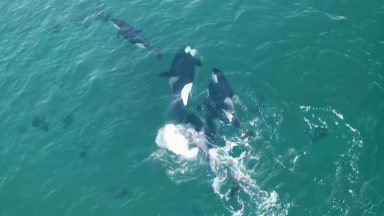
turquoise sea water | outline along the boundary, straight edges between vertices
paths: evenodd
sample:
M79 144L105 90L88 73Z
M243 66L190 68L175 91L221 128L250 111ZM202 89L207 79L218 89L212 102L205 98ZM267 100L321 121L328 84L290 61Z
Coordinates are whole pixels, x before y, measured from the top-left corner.
M290 215L384 215L384 2L377 0L356 1L310 0L278 1L216 1L185 1L167 0L127 1L109 0L105 2L105 10L114 17L120 18L140 29L153 45L162 50L165 56L160 60L147 51L140 49L121 39L116 38L116 29L109 23L98 18L97 0L72 1L55 0L41 1L14 0L0 2L0 126L0 216L49 215L160 215L164 216L197 215ZM197 107L204 97L212 66L222 69L239 97L236 107L245 127L255 132L258 137L248 142L239 140L235 130L228 125L224 131L227 146L236 146L221 158L232 162L221 165L240 174L242 190L234 196L225 196L226 186L215 192L214 182L217 177L203 160L184 161L157 146L155 140L157 132L169 119L170 90L166 81L156 75L168 69L176 52L187 44L196 47L204 66L196 71L191 108Z

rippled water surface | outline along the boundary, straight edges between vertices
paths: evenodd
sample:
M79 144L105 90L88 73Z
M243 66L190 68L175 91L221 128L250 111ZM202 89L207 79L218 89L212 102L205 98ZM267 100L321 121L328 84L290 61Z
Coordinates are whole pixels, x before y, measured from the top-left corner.
M279 1L251 0L206 1L148 0L144 1L90 0L7 1L0 1L0 215L5 216L36 215L160 215L164 216L197 215L384 215L384 2L377 0L356 1L310 0ZM221 146L210 150L211 161L203 158L183 159L156 145L156 135L169 121L170 90L166 81L156 75L168 69L176 52L186 45L194 45L204 66L197 69L190 108L195 111L203 99L213 66L223 70L239 98L236 109L245 127L257 134L253 140L238 139L238 132L229 125L224 126ZM106 19L107 15L124 20L141 30L150 43L164 53L160 60L151 53L116 37L116 29ZM233 179L237 182L239 191L231 194Z

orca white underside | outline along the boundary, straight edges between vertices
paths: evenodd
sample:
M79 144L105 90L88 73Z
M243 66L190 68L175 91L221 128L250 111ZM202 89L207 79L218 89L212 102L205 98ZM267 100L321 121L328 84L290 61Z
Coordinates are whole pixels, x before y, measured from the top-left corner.
M192 89L193 83L189 83L185 85L184 86L181 92L181 97L184 105L186 106L188 102L189 97Z
M212 73L212 79L214 83L218 83L218 78L216 74Z
M113 22L112 21L113 26L119 30L121 30L121 27L116 24Z
M190 139L189 135L194 137L195 131L183 125L166 124L163 128L159 129L158 133L156 137L156 144L160 147L168 150L172 152L177 155L184 157L186 159L193 159L198 155L199 149L198 147L190 147L191 141L195 141L195 139Z
M140 48L145 49L146 48L143 43L135 43L136 46Z

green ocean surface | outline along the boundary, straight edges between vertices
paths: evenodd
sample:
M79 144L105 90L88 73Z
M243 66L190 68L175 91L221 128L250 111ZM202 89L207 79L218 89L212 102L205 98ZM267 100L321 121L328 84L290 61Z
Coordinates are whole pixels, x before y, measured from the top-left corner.
M234 0L223 1L137 0L133 1L61 0L34 1L22 0L1 0L0 8L0 216L95 216L140 215L144 216L251 215L354 215L359 216L384 215L384 1L376 0L357 1L311 0L278 1ZM242 189L234 196L226 196L214 190L216 175L203 160L185 162L172 153L161 148L154 142L159 129L169 122L170 91L167 81L159 78L158 74L168 70L175 54L187 44L195 47L204 66L197 69L190 106L194 111L204 99L207 85L211 77L211 67L218 67L223 71L239 98L236 108L239 116L246 128L255 132L256 137L246 142L238 139L238 133L228 124L223 131L224 144L237 144L225 158L235 162L231 165L222 165L240 176ZM138 48L116 35L117 30L100 16L101 11L143 30L143 34L152 44L163 52L163 58L159 59L147 50ZM228 190L224 185L220 192Z

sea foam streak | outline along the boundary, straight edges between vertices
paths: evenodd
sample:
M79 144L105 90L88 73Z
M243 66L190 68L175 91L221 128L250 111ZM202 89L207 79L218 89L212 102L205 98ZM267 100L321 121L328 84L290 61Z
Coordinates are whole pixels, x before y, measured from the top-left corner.
M164 148L172 152L177 155L182 156L188 159L194 158L196 157L198 153L198 149L197 147L191 148L189 148L189 141L186 136L184 136L181 132L180 128L173 124L168 124L163 127L164 128L159 129L156 139L156 143L159 147Z

